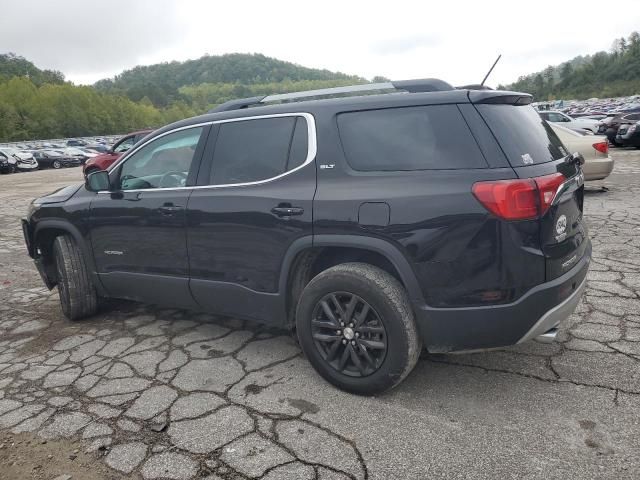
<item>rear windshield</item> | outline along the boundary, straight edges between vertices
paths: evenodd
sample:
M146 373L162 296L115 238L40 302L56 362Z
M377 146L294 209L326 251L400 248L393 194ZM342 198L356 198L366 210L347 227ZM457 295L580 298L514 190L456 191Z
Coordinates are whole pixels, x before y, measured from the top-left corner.
M354 170L365 171L398 171L487 168L487 164L462 115L456 105L436 105L429 106L394 108L344 113L338 116L339 131L347 161Z
M498 104L478 104L477 109L482 115L498 141L513 167L543 163L559 159L567 155L566 151L558 137L552 129L531 106L518 106Z

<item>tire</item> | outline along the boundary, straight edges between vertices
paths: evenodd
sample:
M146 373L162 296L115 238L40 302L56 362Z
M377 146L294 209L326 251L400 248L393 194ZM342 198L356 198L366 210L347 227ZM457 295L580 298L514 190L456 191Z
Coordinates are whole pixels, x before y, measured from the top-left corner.
M422 343L417 331L413 313L407 293L397 279L380 268L365 263L345 263L325 270L310 281L301 294L296 311L296 326L298 339L302 349L314 369L326 380L335 386L348 392L361 395L373 395L394 388L411 372L417 361L422 348ZM327 305L333 314L333 321L326 309ZM339 325L340 316L348 322ZM349 319L349 307L353 303L352 312ZM354 357L354 353L360 361L359 366ZM341 312L335 305L341 304Z
M82 253L71 236L63 235L58 237L54 240L53 249L57 274L59 295L63 313L69 320L77 320L94 314L97 310L97 295L93 285Z
M59 160L55 160L52 162L52 166L54 169L58 169L62 168L62 164Z

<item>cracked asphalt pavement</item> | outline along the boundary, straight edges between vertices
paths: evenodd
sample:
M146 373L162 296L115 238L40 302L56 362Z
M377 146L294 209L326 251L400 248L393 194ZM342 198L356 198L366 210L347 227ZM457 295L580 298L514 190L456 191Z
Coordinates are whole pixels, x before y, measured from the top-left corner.
M113 476L100 478L312 479L525 478L564 479L607 478L632 479L640 476L640 151L613 150L616 166L604 192L589 184L584 208L595 248L586 292L576 312L562 326L556 344L531 343L478 354L423 355L412 375L394 391L375 398L356 397L337 390L320 379L285 332L230 318L118 301L93 318L74 323L62 317L57 292L45 289L24 247L19 221L32 198L81 179L80 168L0 176L0 434L29 436L33 450L42 442L72 444ZM40 478L54 478L54 472L41 464ZM1 444L0 451L10 449L13 444Z

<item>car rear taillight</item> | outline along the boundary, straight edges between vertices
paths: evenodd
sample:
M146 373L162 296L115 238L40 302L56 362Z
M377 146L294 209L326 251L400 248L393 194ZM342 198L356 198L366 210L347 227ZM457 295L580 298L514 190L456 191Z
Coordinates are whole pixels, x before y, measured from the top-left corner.
M556 173L539 177L524 179L503 180L476 182L473 186L472 191L474 195L486 209L497 216L506 220L519 220L532 219L544 215L550 206L559 188L565 182L565 177L560 173Z
M604 142L595 143L593 144L593 148L602 153L607 154L608 152L608 142L606 141L602 141Z

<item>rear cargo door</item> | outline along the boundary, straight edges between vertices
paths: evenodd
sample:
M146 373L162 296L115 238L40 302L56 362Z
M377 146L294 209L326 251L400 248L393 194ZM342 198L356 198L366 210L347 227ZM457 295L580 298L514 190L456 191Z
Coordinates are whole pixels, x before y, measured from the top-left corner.
M546 261L546 279L551 280L560 276L577 264L584 254L587 244L588 233L583 217L584 177L581 166L572 157L555 133L531 106L507 104L478 104L476 107L489 126L519 178L532 178L539 184L552 184L553 188L548 191L542 191L541 203L547 201L551 203L540 219L540 237L542 248Z

